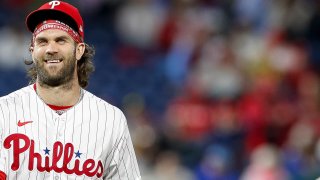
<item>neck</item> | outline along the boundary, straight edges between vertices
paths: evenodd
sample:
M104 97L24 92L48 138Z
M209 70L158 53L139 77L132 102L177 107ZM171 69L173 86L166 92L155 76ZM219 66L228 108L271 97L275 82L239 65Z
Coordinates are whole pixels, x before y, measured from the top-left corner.
M36 91L38 95L46 104L49 104L57 106L72 106L76 104L77 104L81 95L80 91L81 89L80 85L77 83L70 84L58 86L56 87L52 87L42 84L37 81L36 84Z

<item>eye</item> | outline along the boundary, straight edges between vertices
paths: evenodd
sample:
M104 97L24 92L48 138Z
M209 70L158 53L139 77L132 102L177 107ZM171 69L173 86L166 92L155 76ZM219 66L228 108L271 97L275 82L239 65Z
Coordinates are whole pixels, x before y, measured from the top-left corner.
M46 45L47 41L42 39L40 39L36 41L36 45L41 46L42 46Z
M64 39L59 39L58 38L57 43L62 44L63 44L67 41Z

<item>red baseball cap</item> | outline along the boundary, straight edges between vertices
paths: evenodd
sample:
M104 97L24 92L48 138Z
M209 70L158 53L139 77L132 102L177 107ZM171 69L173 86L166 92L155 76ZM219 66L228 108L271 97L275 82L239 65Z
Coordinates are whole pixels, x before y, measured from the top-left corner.
M83 26L84 26L82 18L77 8L65 2L61 1L54 0L46 3L41 6L41 7L34 11L29 14L26 19L26 23L28 30L32 32L33 33L38 24L39 24L46 20L57 20L62 22L68 25L69 26L78 33L82 39L83 41L84 37Z

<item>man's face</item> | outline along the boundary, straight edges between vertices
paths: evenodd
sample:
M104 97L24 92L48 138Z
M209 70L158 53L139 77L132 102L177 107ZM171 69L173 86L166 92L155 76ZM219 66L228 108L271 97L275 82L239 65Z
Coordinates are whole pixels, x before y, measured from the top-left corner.
M31 49L32 55L37 71L37 78L39 83L53 87L65 84L73 80L77 79L76 68L77 59L76 56L76 45L73 39L65 32L60 30L54 29L50 29L41 32L35 37L34 41L34 45Z

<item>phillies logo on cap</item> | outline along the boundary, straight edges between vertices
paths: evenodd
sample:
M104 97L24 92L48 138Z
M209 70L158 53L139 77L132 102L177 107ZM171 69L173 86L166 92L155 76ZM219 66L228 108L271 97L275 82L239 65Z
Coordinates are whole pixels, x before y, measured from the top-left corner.
M52 1L48 3L50 4L48 5L51 5L51 9L54 9L54 7L60 5L60 1Z

